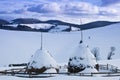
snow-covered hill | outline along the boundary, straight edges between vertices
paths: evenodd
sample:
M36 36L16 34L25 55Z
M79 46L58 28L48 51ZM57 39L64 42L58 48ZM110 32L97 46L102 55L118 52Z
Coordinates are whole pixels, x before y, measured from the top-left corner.
M72 22L70 22L70 23L58 20L50 20L42 21L38 19L32 18L19 18L15 19L11 21L8 22L10 23L5 23L5 20L2 20L1 18L1 24L0 29L11 30L23 31L27 31L42 32L63 32L61 31L65 32L64 31L68 32L73 31L79 31L81 28L81 30L85 30L89 29L102 27L113 24L119 23L120 22L102 21L96 21L84 24L78 25L80 24L76 24ZM4 21L4 23L2 22Z
M9 65L7 64L16 63L22 63L29 62L31 55L33 55L36 50L40 48L41 33L36 32L12 31L0 30L0 66ZM99 61L99 63L106 64L110 64L114 65L118 67L120 66L119 60L115 60L118 59L119 59L120 55L119 53L120 47L119 42L120 44L120 38L119 36L120 32L120 28L119 26L120 24L115 24L113 25L107 26L102 28L98 28L89 30L83 31L84 37L84 43L86 43L90 49L93 49L95 47L99 47L100 49L100 57L104 60L106 60L107 54L109 53L110 49L111 46L115 46L116 48L115 54L112 61ZM69 32L51 33L43 33L43 48L48 50L57 62L58 63L68 63L68 59L75 54L74 51L75 49L76 51L76 45L77 47L80 40L80 34L81 32L77 31L79 32ZM49 78L22 78L9 76L1 76L0 79L3 80L15 80L13 79L22 80L28 80L32 79L37 80L76 80L82 79L81 80L102 80L102 79L107 80L117 80L120 78L118 77L85 77L73 76L57 75L57 76Z
M9 31L4 30L0 30L0 56L0 65L4 65L12 63L21 63L28 62L32 54L39 48L40 48L40 33L33 32ZM119 24L120 23L108 26L102 28L98 28L89 30L83 31L84 37L84 43L85 43L90 46L88 47L91 49L95 47L99 47L100 49L100 55L102 59L106 59L108 53L109 53L111 45L116 47L115 56L114 54L113 59L118 59L120 56L119 52L120 48L120 44L119 46L120 40L120 36L119 38L120 30ZM71 32L53 33L43 33L43 48L49 50L50 52L58 63L66 62L67 64L69 57L70 57L75 53L73 52L78 44L80 40L80 33L79 31L77 32Z

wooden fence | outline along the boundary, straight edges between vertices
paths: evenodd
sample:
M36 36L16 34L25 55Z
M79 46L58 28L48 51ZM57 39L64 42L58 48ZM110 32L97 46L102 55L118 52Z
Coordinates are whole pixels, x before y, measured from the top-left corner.
M108 64L106 65L99 64L99 70L108 70L112 72L120 72L120 68L119 70L118 67Z
M50 75L47 77L53 76L51 75L62 74L70 76L94 76L98 75L107 76L120 76L120 69L119 69L115 66L109 64L105 65L99 64L99 70L108 70L111 72L102 72L88 73L70 73L66 72L62 73L42 73L41 75L47 75L45 74ZM38 75L34 73L30 74L29 74L26 72L26 68L13 68L11 69L0 71L0 75L10 75L15 76L13 75L20 74L29 75L30 78L31 77L35 77L35 75ZM67 66L63 67L63 66L61 67L67 69ZM38 76L37 77L42 77L40 75Z

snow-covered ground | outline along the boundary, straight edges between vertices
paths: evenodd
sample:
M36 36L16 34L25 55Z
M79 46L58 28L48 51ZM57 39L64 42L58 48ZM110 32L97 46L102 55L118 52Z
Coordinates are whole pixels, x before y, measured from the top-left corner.
M111 77L112 76L106 77L102 77L98 74L93 76L94 77L88 76L89 77L82 76L78 76L70 75L72 76L68 75L60 74L61 75L56 74L58 75L54 75L54 77L42 78L26 78L14 76L6 76L2 75L0 76L0 80L89 80L87 79L92 80L97 80L95 79L100 80L120 80L120 77L119 76L115 76ZM107 61L107 59L105 63L105 61L100 61L99 63L103 64L107 63L106 64L110 62L112 62L110 63L114 65L114 64L120 62L120 60L113 60ZM8 67L5 68L4 66L4 68L0 67L0 69L8 69ZM120 67L120 63L119 65L116 65L114 66Z
M0 31L0 65L1 67L6 66L9 64L18 63L18 64L21 63L29 62L31 55L33 55L37 49L40 49L41 39L40 40L41 33L35 32L13 31L1 30ZM106 60L107 54L109 53L111 45L116 47L115 55L112 58L114 59L111 61L99 61L99 63L105 64L107 63L115 66L120 67L120 59L119 61L120 53L119 54L120 47L119 42L120 44L120 38L119 36L120 32L120 28L119 26L120 24L115 24L113 25L112 25L101 28L94 29L83 31L84 37L84 43L85 43L90 47L88 48L92 49L95 47L99 47L100 49L100 56L102 60ZM43 48L48 50L57 62L58 63L68 63L69 58L73 55L74 55L74 51L80 40L80 32L64 32L62 33L43 33ZM88 80L86 79L92 80L96 80L96 79L100 80L104 79L105 80L119 80L120 78L120 77L89 77L71 76L60 75L58 76L48 78L36 79L31 78L31 79L32 80ZM26 78L22 78L9 76L0 76L0 80L30 80L30 79Z
M22 78L18 77L6 76L0 76L0 80L120 80L120 77L84 77L76 76L78 77L74 76L69 76L59 75L59 76L47 78Z
M13 31L0 30L0 54L2 54L2 56L0 56L0 65L4 65L12 63L21 63L28 62L31 56L32 55L33 55L36 50L40 48L41 40L40 42L41 33L37 32L35 32ZM108 53L109 53L111 45L116 47L115 56L114 54L113 59L119 59L120 55L119 53L120 47L119 42L120 44L120 39L119 35L120 33L120 29L119 24L115 24L113 25L101 28L94 29L83 31L84 37L84 43L89 45L89 48L92 49L95 47L99 47L100 49L100 56L103 60L106 59ZM74 56L74 51L76 48L80 40L80 32L65 32L61 33L43 33L43 48L49 51L58 63L68 62L69 56L70 58L73 54ZM90 39L88 38L89 36L90 38Z

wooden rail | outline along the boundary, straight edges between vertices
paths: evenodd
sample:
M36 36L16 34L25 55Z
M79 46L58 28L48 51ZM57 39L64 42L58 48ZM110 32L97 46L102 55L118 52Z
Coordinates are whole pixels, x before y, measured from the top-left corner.
M99 64L99 70L108 70L114 72L120 72L120 69L119 69L115 66L108 64L107 65ZM23 67L27 66L27 63L24 63L20 64L9 64L10 68L11 66L14 67L18 67L25 66ZM68 66L66 65L64 66L60 66L60 68L65 68L66 70Z

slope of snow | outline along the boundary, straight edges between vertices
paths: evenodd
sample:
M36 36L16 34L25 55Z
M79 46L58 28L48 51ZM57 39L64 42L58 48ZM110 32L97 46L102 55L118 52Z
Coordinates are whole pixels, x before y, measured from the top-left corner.
M0 55L3 55L1 56L0 57L0 66L6 65L14 63L24 63L29 61L29 59L34 52L40 47L40 43L41 41L40 36L41 34L37 32L34 32L14 31L0 30ZM80 32L65 32L61 33L43 33L43 48L45 47L46 49L50 51L52 55L58 63L67 63L69 59L75 53L73 53L80 40ZM120 28L119 26L120 24L115 24L113 25L112 25L101 28L94 29L83 31L84 37L84 42L89 45L89 48L92 49L95 47L99 47L100 49L100 55L102 59L106 59L108 53L109 53L111 45L116 47L115 55L113 57L113 59L119 59L120 55L119 53L120 47L119 42L120 44L120 38L119 36L120 32ZM90 37L90 39L87 38Z
M41 39L40 38L41 33L29 32L24 32L17 31L19 32L13 31L0 30L0 56L0 66L6 65L14 63L20 63L29 62L29 59L31 56L40 46ZM120 28L119 26L120 24L115 24L106 27L94 29L83 31L84 37L84 42L89 45L90 50L91 49L95 47L99 47L100 49L100 54L101 58L105 60L109 51L111 46L115 46L116 48L115 54L112 61L108 61L100 62L98 63L106 64L108 63L115 66L119 67L120 61L114 59L119 59L120 55L119 53L120 47L119 42L120 44L120 38L119 36L120 32ZM43 48L45 47L46 49L50 51L52 55L58 63L67 63L69 58L73 55L73 49L74 51L80 40L80 32L71 32L69 33L43 33ZM48 78L35 78L37 79L31 78L23 78L8 76L0 76L0 79L3 80L89 80L119 80L120 78L120 77L87 77L73 76L69 76L59 75L59 76ZM87 38L90 36L90 39Z
M79 31L80 29L81 28L71 27L71 30L74 31Z
M115 58L119 59L120 53L119 55L120 50L119 52L120 48L120 44L119 46L120 40L120 36L119 38L120 30L120 26L119 28L120 23L116 23L118 24L115 24L107 26L100 28L93 29L84 31L83 35L84 33L85 36L89 36L83 39L87 41L85 42L88 43L91 50L92 49L95 47L98 47L100 50L100 55L102 59L107 59L107 56L110 51L110 47L114 46L116 49L114 53L115 53L115 55L111 57L114 59L117 59ZM90 36L90 40L89 38Z
M64 30L70 27L68 26L58 25L56 26L51 30L48 32L62 32L62 30Z

